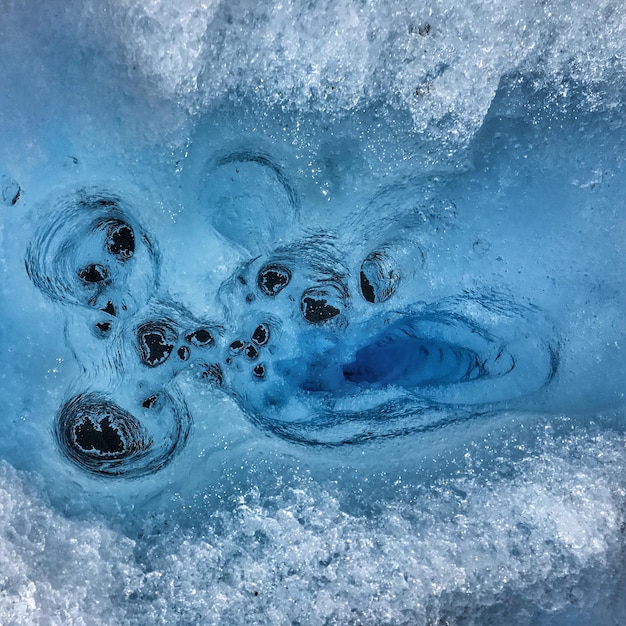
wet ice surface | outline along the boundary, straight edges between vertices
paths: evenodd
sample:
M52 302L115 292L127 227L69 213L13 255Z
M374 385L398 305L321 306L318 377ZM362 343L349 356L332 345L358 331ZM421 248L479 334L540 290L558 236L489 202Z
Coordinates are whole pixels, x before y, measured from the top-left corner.
M61 616L64 623L473 624L622 623L624 492L624 237L623 8L608 1L592 8L482 7L354 5L308 8L292 5L268 13L248 6L85 6L34 15L15 2L0 21L4 80L0 174L2 437L0 441L0 613L2 623L27 624Z

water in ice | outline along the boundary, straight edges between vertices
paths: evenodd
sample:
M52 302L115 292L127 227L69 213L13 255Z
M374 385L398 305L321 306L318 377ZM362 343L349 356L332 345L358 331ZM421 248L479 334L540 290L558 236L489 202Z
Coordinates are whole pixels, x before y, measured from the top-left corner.
M68 3L62 11L45 3L36 15L20 1L11 2L0 23L2 66L0 177L2 438L0 442L0 621L16 625L56 619L73 623L514 624L620 623L626 615L620 588L624 581L624 308L624 72L626 17L620 4L607 0L593 6L492 4L294 3L257 7L250 3Z

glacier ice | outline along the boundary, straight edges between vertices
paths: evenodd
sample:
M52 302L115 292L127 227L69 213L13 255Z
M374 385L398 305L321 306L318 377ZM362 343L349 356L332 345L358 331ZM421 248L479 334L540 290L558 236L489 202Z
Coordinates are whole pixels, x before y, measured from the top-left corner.
M291 2L257 6L249 2L89 2L43 3L37 13L22 0L10 0L0 19L0 138L0 366L3 434L0 440L0 623L120 623L485 624L618 624L624 622L624 358L625 277L624 78L626 15L619 1L524 3Z
M195 318L159 288L160 257L151 237L131 218L131 209L113 194L98 190L81 190L57 202L50 218L44 221L28 247L24 264L31 280L47 298L70 308L71 347L88 377L96 370L101 381L124 387L131 408L123 409L110 393L86 388L66 401L56 417L55 432L61 452L84 469L105 476L139 476L163 466L187 440L191 421L175 379L188 374L234 398L249 419L279 435L302 443L336 445L432 428L453 414L464 415L544 388L557 374L560 356L554 333L533 305L523 306L498 292L465 294L431 303L416 303L397 309L395 296L416 291L389 252L374 251L352 269L342 259L350 258L327 232L278 247L268 255L245 260L219 288L218 297L225 312L213 320ZM225 192L236 219L229 218L225 238L233 226L245 233L251 228L240 215L259 212L247 193L239 197L227 186ZM249 178L239 160L227 159L240 188L253 190L261 198L256 172ZM425 251L406 236L403 245L405 262L415 267L424 263ZM256 164L280 179L286 177L266 158ZM391 267L366 277L364 267L372 267L374 259ZM262 201L261 216L277 194L271 185ZM221 209L219 201L210 215Z

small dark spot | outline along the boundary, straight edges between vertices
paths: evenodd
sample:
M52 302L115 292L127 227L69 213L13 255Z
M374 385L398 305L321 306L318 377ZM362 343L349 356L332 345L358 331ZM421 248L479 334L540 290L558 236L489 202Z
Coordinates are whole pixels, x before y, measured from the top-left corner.
M262 380L265 376L265 368L263 364L259 364L254 367L253 372L256 377Z
M270 331L269 327L265 324L259 324L254 331L251 338L253 342L259 346L265 346L269 341L270 335Z
M102 333L104 334L108 333L111 329L111 325L110 322L100 322L96 324L97 329Z
M247 282L244 276L238 274L237 279L242 285L247 285Z
M194 345L199 346L206 346L208 345L213 346L215 342L213 337L209 331L205 329L199 329L185 336L186 341Z
M21 188L15 180L8 176L4 175L0 175L0 204L3 204L7 206L14 206L19 200L21 196Z
M14 196L10 199L10 203L12 207L13 206L19 201L21 194L21 189L22 188L18 187L17 191Z
M417 31L420 36L425 36L429 34L431 30L431 25L427 22L425 22L425 23L419 26Z
M328 303L327 298L319 297L314 298L310 296L303 296L301 304L302 314L307 321L314 324L324 323L341 313L340 309L337 308Z
M129 259L133 256L135 248L135 239L133 231L129 225L116 219L108 229L106 244L107 251L121 261L125 261Z
M232 342L229 347L231 352L234 353L239 353L243 350L244 346L244 343L240 340L237 339Z
M211 364L206 366L203 370L201 374L201 378L208 381L220 386L223 384L223 373L221 367L217 364Z
M429 94L430 92L430 86L427 82L426 84L419 85L415 87L414 94L415 97L423 97Z
M395 293L400 281L400 277L395 268L395 263L391 257L383 251L375 251L368 255L361 265L360 272L360 282L361 292L365 300L373 304L385 302Z
M274 264L270 264L263 267L259 272L257 278L257 283L261 292L270 297L274 297L288 285L292 277L291 271L287 268L283 266Z
M246 344L244 350L245 355L249 360L253 360L257 358L258 356L258 351L256 347L254 345L250 344Z
M95 202L96 206L105 207L114 207L116 206L116 202L114 200L100 199Z
M107 415L96 424L92 422L91 418L87 418L75 427L74 432L74 437L76 444L85 451L89 451L93 450L102 454L110 454L119 453L124 451L124 443L117 429L112 426L110 418Z
M228 356L225 360L226 364L229 365L232 363L232 359L229 357Z
M115 309L115 308L112 302L113 301L108 301L106 306L100 310L104 311L103 312L107 313L112 316L116 316Z
M252 294L250 293L246 295L245 299L246 303L250 304L251 303L255 301L255 296Z
M190 351L188 347L186 346L182 346L178 349L177 353L179 357L182 361L186 361L188 360L190 355Z
M255 590L254 592L254 596L257 597L259 594L259 592Z
M144 400L142 404L143 407L147 409L151 409L156 403L158 399L158 395L152 395Z
M105 281L108 275L108 271L107 268L99 264L90 264L85 267L78 270L78 276L84 283L97 283Z
M365 273L362 270L360 273L360 282L361 290L362 294L366 301L372 303L376 303L376 298L374 290Z

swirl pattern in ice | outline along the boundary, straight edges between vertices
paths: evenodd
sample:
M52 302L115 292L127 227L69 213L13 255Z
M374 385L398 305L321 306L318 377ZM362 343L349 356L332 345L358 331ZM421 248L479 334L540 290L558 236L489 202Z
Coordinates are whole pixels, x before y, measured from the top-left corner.
M170 461L173 456L184 444L189 433L190 420L183 402L165 392L148 398L142 403L141 418L120 406L105 395L91 392L77 395L66 402L57 415L55 426L55 436L61 453L85 471L100 476L120 476L135 478L156 472Z
M46 297L68 307L66 337L84 373L56 417L55 434L63 456L93 475L133 478L153 473L168 463L187 441L192 423L178 381L182 375L197 389L230 397L254 424L285 439L310 445L338 445L432 429L489 412L499 405L538 391L553 379L559 364L558 343L538 308L517 302L511 296L493 291L467 292L430 301L414 284L426 257L425 242L412 239L381 241L370 251L347 250L342 233L318 233L272 248L274 216L260 222L248 254L219 289L218 300L206 314L222 309L224 319L197 318L159 286L160 257L151 238L139 223L130 205L114 193L85 189L63 198L31 243L25 261L30 278ZM251 228L245 217L252 201L268 208L275 196L291 211L299 203L281 169L266 157L245 153L218 160L209 172L218 179L208 196L235 219L211 224L242 250L239 228ZM418 293L424 299L409 301L406 295Z
M499 293L468 293L429 304L424 302L395 310L392 297L402 277L394 266L379 271L363 290L363 266L381 258L371 254L360 267L346 268L332 239L321 235L277 250L270 258L259 258L242 266L223 287L220 296L229 313L225 328L236 329L224 354L224 386L254 421L279 435L305 443L339 444L433 428L455 418L485 411L497 404L537 391L550 382L559 368L558 346L545 319L535 307L519 304Z
M147 302L158 287L160 257L148 235L132 216L132 212L125 202L115 194L104 190L82 190L58 200L51 218L41 227L28 248L25 263L30 278L46 297L52 300L101 310L112 318L130 316Z

